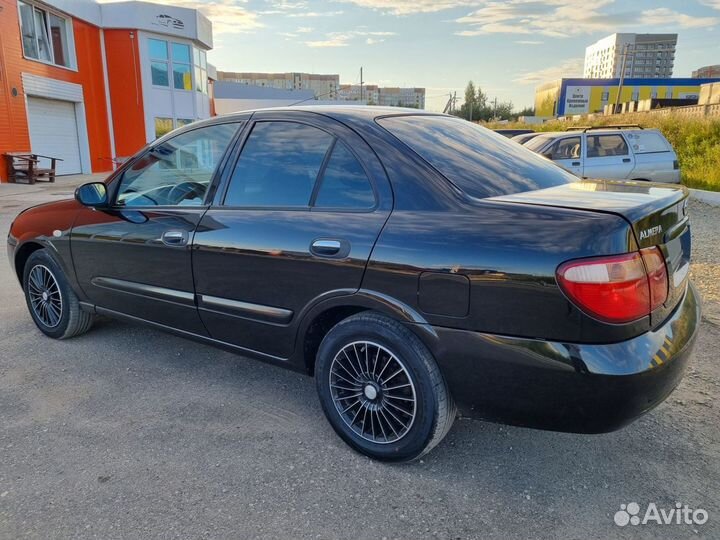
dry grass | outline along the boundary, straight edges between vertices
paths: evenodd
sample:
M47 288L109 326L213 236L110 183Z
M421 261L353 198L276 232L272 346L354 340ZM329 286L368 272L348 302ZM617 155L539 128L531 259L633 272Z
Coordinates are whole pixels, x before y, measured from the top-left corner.
M586 125L599 126L617 123L636 123L644 127L658 128L672 144L677 154L680 165L682 181L687 187L716 191L720 191L720 118L690 118L679 115L663 116L639 113L634 115L623 115L620 121L617 117L603 117L572 122L550 122L537 126L529 126L525 124L512 124L520 128L530 127L542 131L561 131L576 125ZM505 128L509 125L490 125L488 127Z

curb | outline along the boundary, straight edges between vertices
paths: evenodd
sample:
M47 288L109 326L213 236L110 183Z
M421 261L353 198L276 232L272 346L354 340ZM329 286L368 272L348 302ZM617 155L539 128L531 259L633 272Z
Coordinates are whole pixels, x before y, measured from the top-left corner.
M693 189L689 189L691 197L692 198L707 204L720 207L720 192L709 191L705 190Z

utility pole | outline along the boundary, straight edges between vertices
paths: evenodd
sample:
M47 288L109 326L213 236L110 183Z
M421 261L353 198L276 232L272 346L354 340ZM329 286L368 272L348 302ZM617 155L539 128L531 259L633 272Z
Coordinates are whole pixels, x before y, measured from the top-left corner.
M494 100L493 119L496 120L497 120L497 97L495 97Z
M626 64L629 53L630 43L626 43L624 46L624 50L622 54L623 58L621 65L621 69L618 87L618 90L614 106L613 107L613 114L619 113L619 105L625 74Z
M635 57L637 50L633 44L628 43L624 45L623 60L621 64L621 70L618 87L618 91L613 109L613 113L619 112L619 104L622 90L625 79L627 60L628 57L632 56L633 60L633 67L635 67L637 61ZM660 53L667 52L663 49L655 48L653 49L644 49L640 52L649 53ZM657 57L656 60L660 60Z
M360 101L363 101L363 68L361 65L360 72Z

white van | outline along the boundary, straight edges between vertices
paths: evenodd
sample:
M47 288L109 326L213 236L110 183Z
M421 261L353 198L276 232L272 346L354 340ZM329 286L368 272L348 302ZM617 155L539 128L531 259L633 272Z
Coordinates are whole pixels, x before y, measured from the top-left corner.
M612 126L610 127L584 128L563 132L549 132L529 140L524 146L552 160L564 168L583 178L638 180L669 183L680 183L680 172L676 154L670 144L658 129L644 129L637 126Z

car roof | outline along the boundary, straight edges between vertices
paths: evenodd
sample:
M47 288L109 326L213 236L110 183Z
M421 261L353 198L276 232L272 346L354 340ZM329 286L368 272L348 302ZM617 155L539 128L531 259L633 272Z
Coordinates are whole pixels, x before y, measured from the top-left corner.
M544 132L539 135L540 137L553 138L557 138L576 135L579 136L584 133L588 135L603 134L613 134L630 132L639 134L648 133L659 133L660 131L655 128L636 129L630 128L626 129L608 128L606 129L598 128L587 131L575 130L562 131Z
M271 111L272 112L311 112L338 119L347 118L358 118L370 120L386 116L409 115L442 116L451 117L440 113L427 111L420 109L398 107L384 106L342 105L314 105L310 104L306 105L299 104L294 106L263 108L238 112L214 117L214 119L227 119L236 116L246 116L252 113Z

